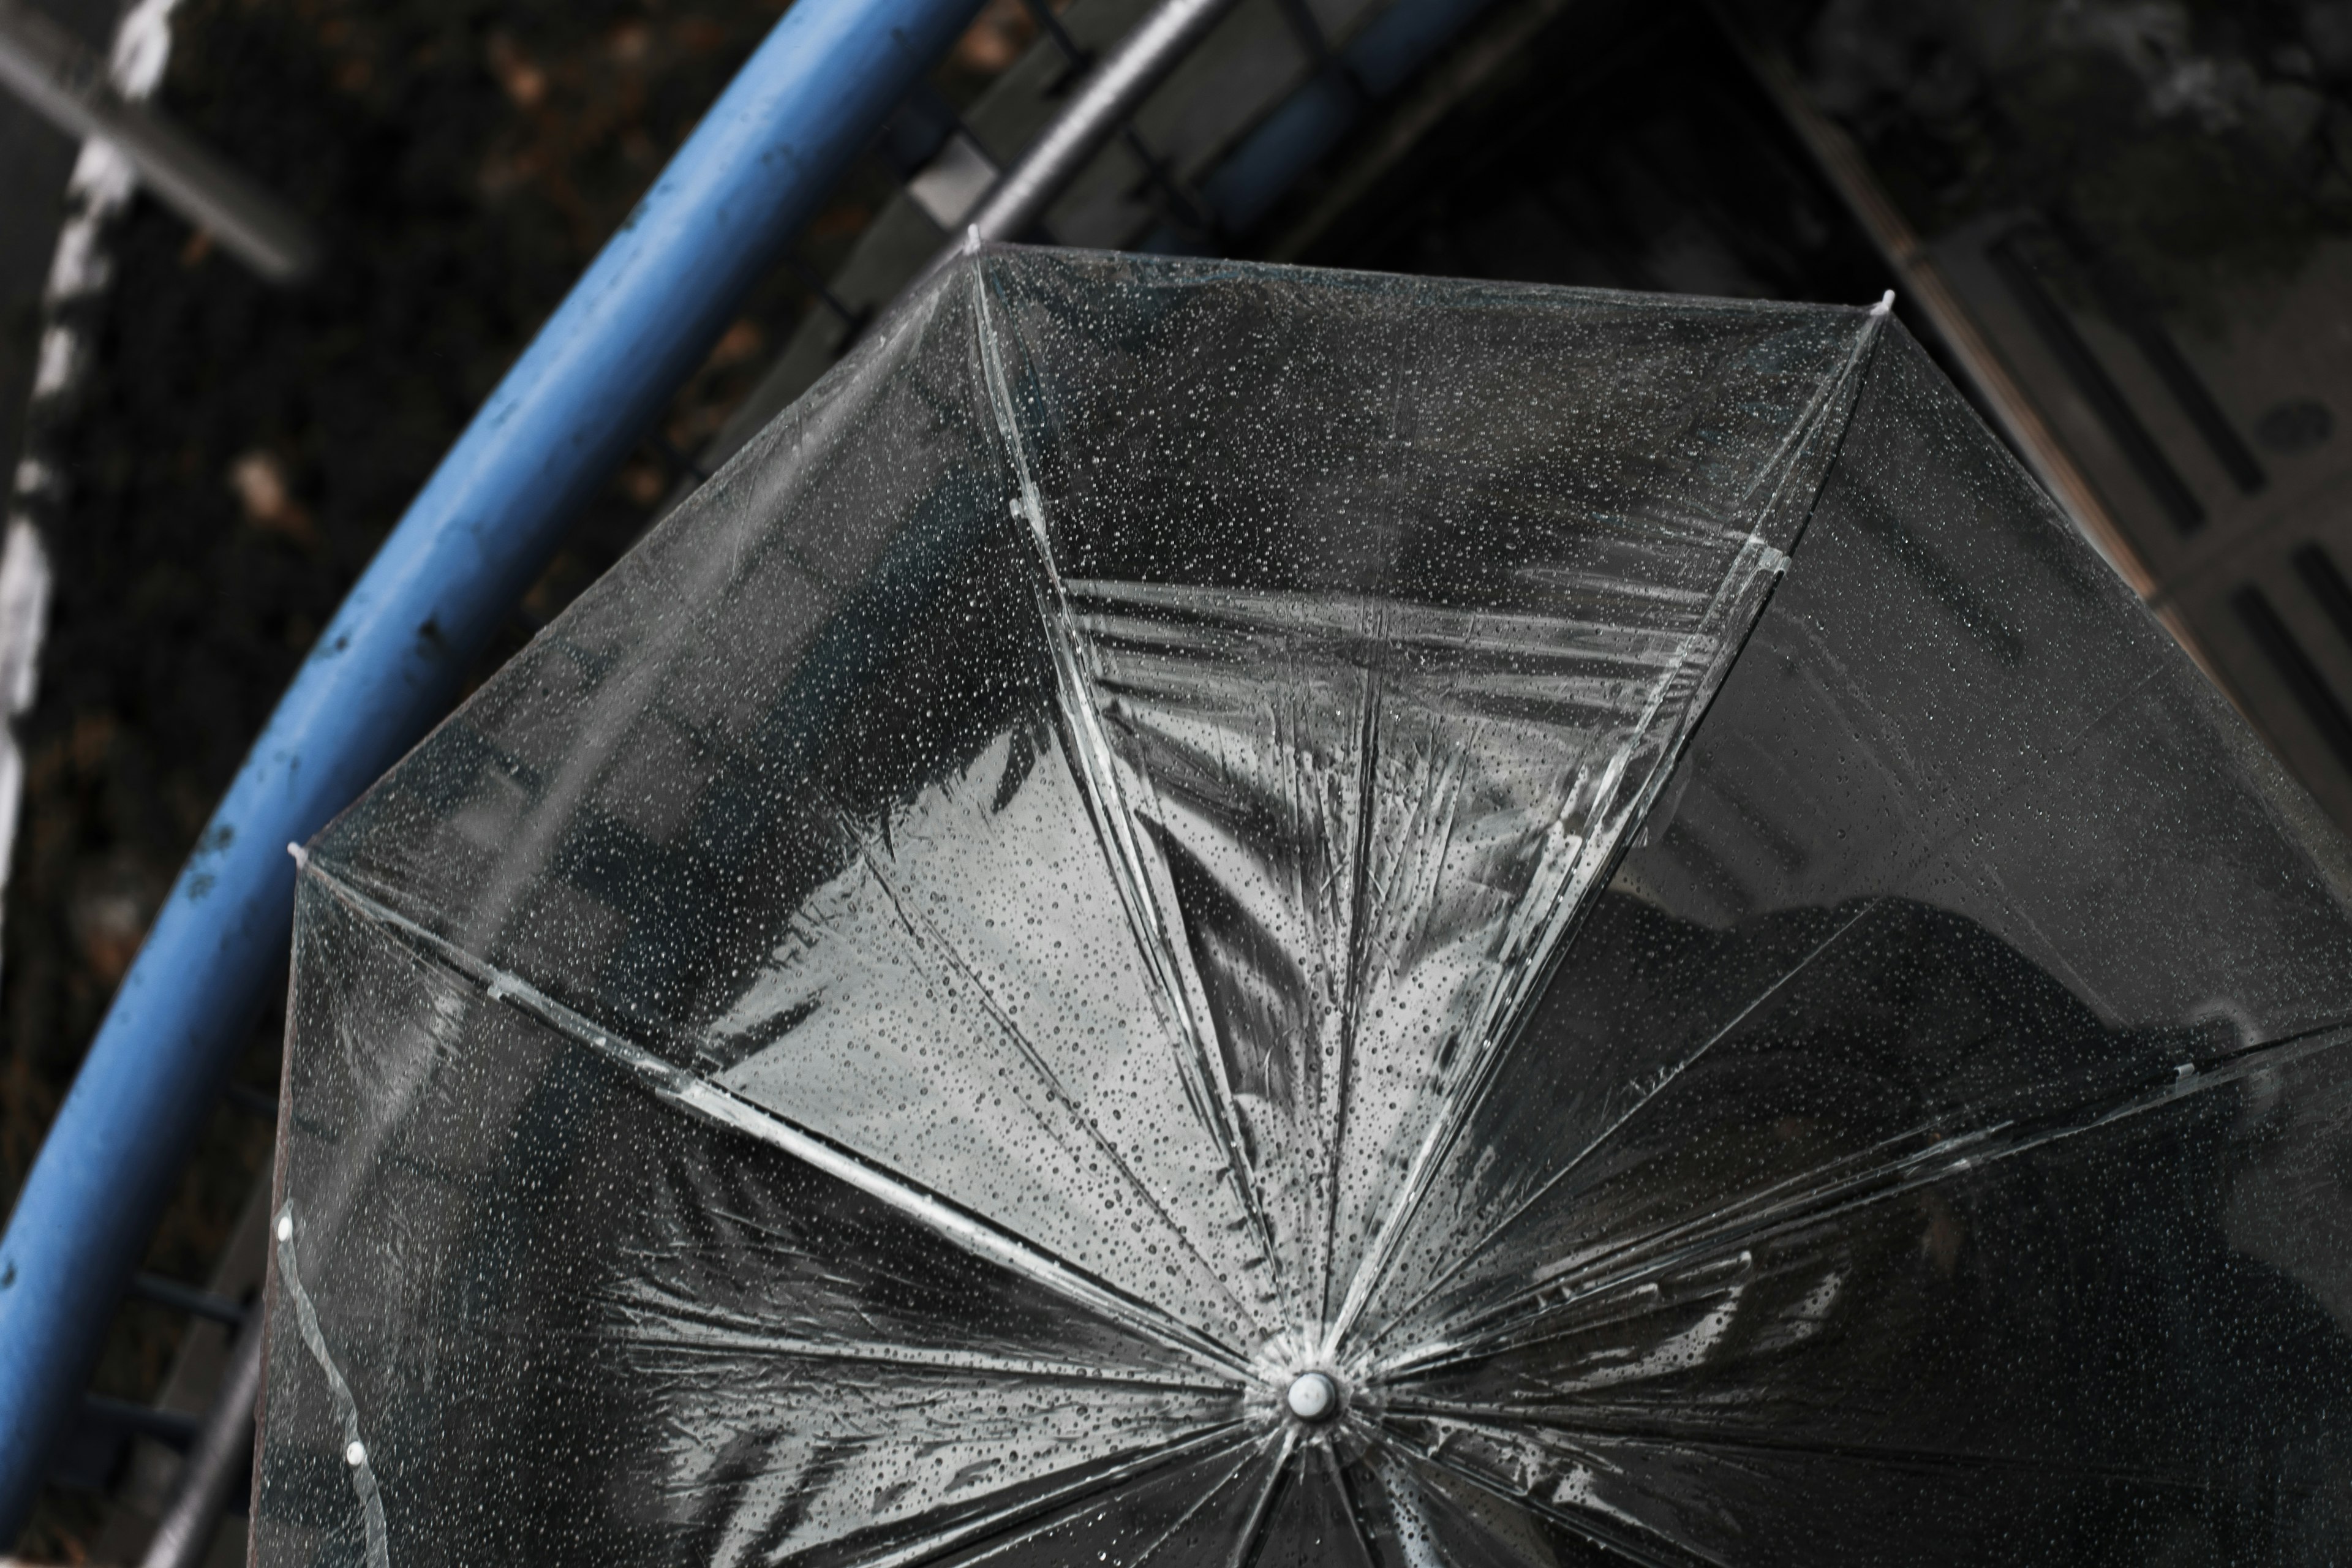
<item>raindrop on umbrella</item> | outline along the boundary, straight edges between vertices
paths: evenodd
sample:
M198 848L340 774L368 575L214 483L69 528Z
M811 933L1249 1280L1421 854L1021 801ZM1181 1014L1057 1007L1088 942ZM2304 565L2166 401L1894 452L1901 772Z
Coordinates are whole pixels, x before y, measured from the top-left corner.
M254 1539L259 1563L1352 1563L2326 1561L2352 1527L2352 1225L2345 1205L2352 933L2345 847L1883 311L1446 283L1215 263L990 249L940 274L316 842L302 868L273 1335Z

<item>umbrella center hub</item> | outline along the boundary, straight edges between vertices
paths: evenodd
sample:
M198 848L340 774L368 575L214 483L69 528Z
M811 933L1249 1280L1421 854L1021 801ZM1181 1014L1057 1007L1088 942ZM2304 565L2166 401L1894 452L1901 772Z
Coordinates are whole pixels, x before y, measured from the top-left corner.
M1321 1372L1306 1372L1292 1380L1286 1394L1286 1403L1292 1415L1302 1421L1318 1423L1328 1419L1338 1412L1339 1398L1338 1386L1330 1376Z

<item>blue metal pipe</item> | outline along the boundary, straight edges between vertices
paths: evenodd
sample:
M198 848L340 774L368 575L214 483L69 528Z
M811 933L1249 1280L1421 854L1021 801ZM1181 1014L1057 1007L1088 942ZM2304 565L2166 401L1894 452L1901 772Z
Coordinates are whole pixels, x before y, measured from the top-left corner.
M1366 98L1377 101L1390 95L1492 4L1492 0L1398 0L1361 29L1339 54L1348 79L1318 73L1270 111L1201 184L1201 192L1223 231L1249 234L1314 165L1336 148L1364 115ZM1183 237L1171 225L1155 231L1141 248L1169 253L1185 248Z
M285 847L311 837L442 714L463 671L556 547L578 506L617 465L897 102L969 22L979 0L797 0L447 454L320 638L198 843L113 1002L0 1238L0 1543L16 1538L34 1500L52 1438L80 1394L115 1307L289 942L293 868Z

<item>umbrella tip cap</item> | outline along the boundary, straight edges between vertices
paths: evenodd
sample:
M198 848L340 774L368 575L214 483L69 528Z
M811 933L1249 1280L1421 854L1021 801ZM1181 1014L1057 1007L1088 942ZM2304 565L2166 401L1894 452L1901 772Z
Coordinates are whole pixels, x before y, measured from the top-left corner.
M1286 1391L1286 1403L1292 1415L1303 1421L1320 1422L1336 1414L1339 1404L1339 1390L1333 1380L1322 1372L1307 1372L1295 1378Z

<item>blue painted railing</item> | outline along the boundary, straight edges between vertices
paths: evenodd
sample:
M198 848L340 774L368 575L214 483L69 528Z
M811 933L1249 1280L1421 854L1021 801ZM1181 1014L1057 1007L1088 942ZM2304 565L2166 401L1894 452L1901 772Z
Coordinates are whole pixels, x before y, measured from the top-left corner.
M424 732L445 709L462 673L557 546L581 502L608 477L899 100L971 19L979 0L797 0L484 406L347 598L246 761L124 979L0 1238L0 1544L15 1539L31 1506L52 1438L79 1397L118 1300L289 942L294 869L285 847L307 839Z
M1486 9L1493 0L1396 0L1339 51L1345 77L1328 72L1312 79L1265 118L1202 184L1202 194L1224 226L1234 232L1250 232L1309 169L1338 147L1367 111L1366 100L1379 100L1395 91L1438 49Z

